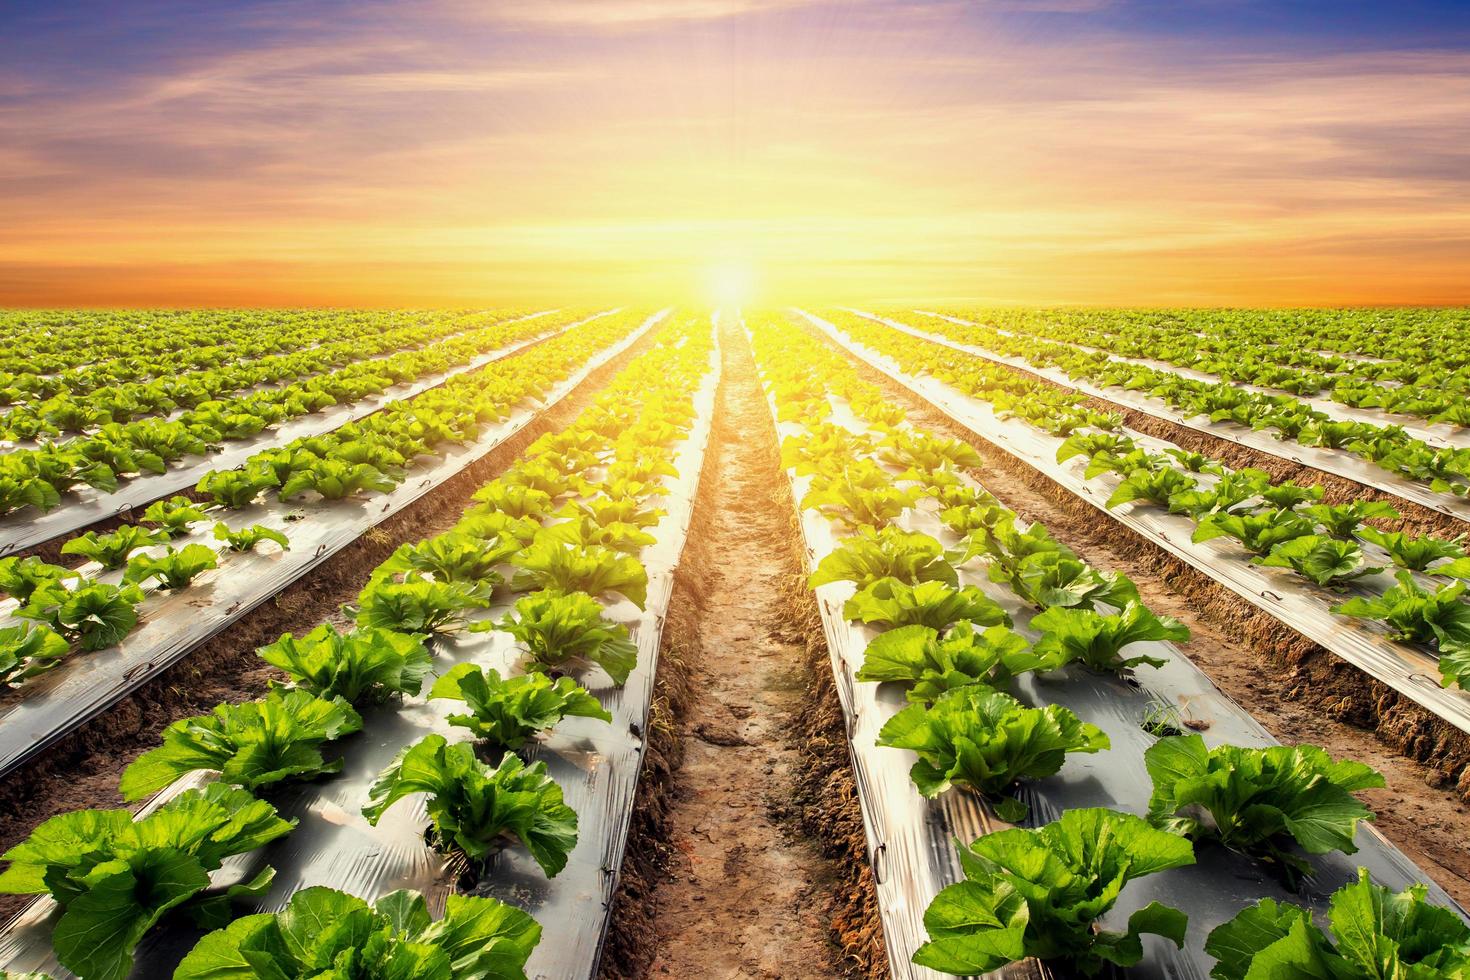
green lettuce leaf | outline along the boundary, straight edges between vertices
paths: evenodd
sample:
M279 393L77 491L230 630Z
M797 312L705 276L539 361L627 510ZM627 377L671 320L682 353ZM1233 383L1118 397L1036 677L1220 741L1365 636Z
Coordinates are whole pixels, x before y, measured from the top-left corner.
M450 699L465 702L470 713L448 715L451 724L466 728L479 738L499 748L518 749L537 732L551 727L566 716L592 717L611 722L612 717L596 698L569 677L562 677L554 681L538 671L502 679L497 670L467 663L456 666L436 681L429 695L429 699Z

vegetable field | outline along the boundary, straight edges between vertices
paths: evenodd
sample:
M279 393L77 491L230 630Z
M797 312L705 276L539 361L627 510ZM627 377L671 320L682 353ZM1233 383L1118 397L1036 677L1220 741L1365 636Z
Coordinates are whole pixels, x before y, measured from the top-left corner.
M0 312L0 897L0 977L181 980L817 977L1470 978L1470 507L1470 320L1464 310L607 309Z

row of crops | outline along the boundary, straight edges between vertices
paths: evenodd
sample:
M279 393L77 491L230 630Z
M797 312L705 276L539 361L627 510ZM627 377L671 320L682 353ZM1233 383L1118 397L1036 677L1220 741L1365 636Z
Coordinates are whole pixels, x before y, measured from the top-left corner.
M0 973L91 978L348 976L456 978L589 975L595 966L624 841L648 722L658 639L709 433L718 370L709 320L638 315L600 320L536 347L488 377L463 381L432 405L383 415L397 422L436 419L462 440L505 419L514 406L542 401L572 369L651 330L648 350L632 361L568 427L541 436L506 470L475 492L473 504L450 531L401 546L368 576L343 628L330 621L299 635L287 634L257 652L283 678L263 697L178 721L123 771L118 791L143 810L83 810L52 817L5 855L0 891L44 895L0 940ZM210 523L202 507L171 502L153 512L142 533L187 534ZM125 590L138 580L149 545L132 557L117 555ZM99 586L65 578L40 586L74 593ZM383 441L424 435L412 428L374 430ZM290 478L255 489L278 500Z
M1188 629L1149 610L1127 577L1089 566L1037 524L1026 524L967 474L980 462L969 445L913 427L880 389L859 379L853 363L786 316L751 320L752 339L811 554L812 573L845 710L894 975L984 974L1028 957L1088 975L1117 966L1141 976L1287 977L1454 976L1470 966L1470 931L1446 898L1363 822L1373 816L1353 793L1383 782L1372 768L1310 746L1281 747L1178 652ZM1193 703L1204 730L1195 734L1164 706ZM1013 389L1010 412L1033 404Z
M1462 534L1412 533L1393 527L1401 515L1391 502L1348 498L1328 502L1323 484L1273 479L1260 469L1231 467L1220 460L1129 429L1118 412L1098 410L1085 396L956 347L856 314L834 313L830 324L838 335L901 380L936 395L958 417L1150 539L1183 558L1257 606L1398 689L1458 728L1470 725L1462 684L1470 661L1470 606L1465 597L1470 568ZM1437 676L1444 693L1423 680Z
M1470 927L1451 898L1374 829L1362 791L1385 785L1373 767L1311 745L1282 746L1188 657L1189 628L1152 608L1127 574L1095 565L984 486L976 443L984 440L1460 730L1470 731L1470 555L1454 529L1470 481L1449 413L1419 414L1420 428L1333 417L1331 410L1400 412L1346 399L1363 385L1402 389L1415 362L1448 393L1463 381L1467 354L1448 342L1415 360L1415 345L1450 313L1389 311L1370 336L1337 314L798 311L709 317L618 311L0 313L14 355L0 362L0 647L0 777L12 781L268 602L467 472L473 497L459 519L411 530L386 559L352 576L352 602L255 650L273 680L265 693L170 722L150 747L118 768L117 808L68 810L37 824L1 857L0 893L35 897L0 935L0 978L513 978L597 975L652 727L661 636L713 429L723 357L753 357L770 419L730 438L778 443L827 643L893 977L980 976L1025 962L1060 976L1127 971L1142 978L1428 978L1470 975ZM1401 496L1344 497L1339 485L1284 479L1139 431L1095 396L1111 392L1254 447L1267 443ZM906 389L954 423L945 434L916 424L893 394ZM1368 477L1374 439L1403 451ZM546 415L576 398L580 412L559 428Z

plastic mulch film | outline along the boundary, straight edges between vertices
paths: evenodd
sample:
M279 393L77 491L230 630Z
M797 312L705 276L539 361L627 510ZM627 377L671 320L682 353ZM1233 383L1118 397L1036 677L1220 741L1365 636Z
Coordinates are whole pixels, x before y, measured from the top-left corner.
M1379 624L1354 622L1331 613L1332 595L1284 569L1266 568L1249 563L1247 553L1228 537L1197 543L1191 541L1194 525L1188 518L1141 504L1125 504L1109 509L1105 503L1120 481L1114 473L1085 480L1086 459L1079 456L1059 464L1055 454L1062 441L1018 419L1001 419L988 404L929 377L905 373L892 358L858 343L819 317L809 318L850 353L927 400L952 419L1021 460L1120 523L1180 559L1270 615L1461 730L1470 732L1470 692L1441 687L1437 658L1425 650L1390 640ZM1128 433L1142 443L1166 444L1134 432ZM1353 587L1363 591L1367 579Z
M205 473L238 467L258 452L302 438L323 434L375 413L388 405L442 385L452 377L476 370L595 319L618 312L611 309L481 355L458 367L389 388L381 394L334 406L269 427L251 438L229 441L221 452L210 454L186 465L170 466L164 474L144 473L122 481L116 491L105 492L82 486L66 495L61 505L43 514L26 513L0 518L0 558L139 509L156 500L192 488Z
M1410 435L1435 447L1445 446L1470 448L1470 430L1446 423L1432 423L1423 418L1405 413L1389 413L1377 409L1352 406L1319 396L1308 396L1266 386L1240 382L1227 382L1218 375L1153 359L1126 356L1099 348L1046 338L1036 338L1046 342L1101 353L1114 362L1144 366L1211 384L1229 383L1246 391L1269 396L1288 396L1339 421L1364 422L1379 426L1398 426ZM959 318L932 314L961 326L972 325Z
M239 527L259 523L286 533L292 545L288 551L220 553L220 568L202 573L186 590L152 592L144 609L145 621L116 646L92 653L76 654L20 689L14 702L0 711L0 779L10 774L186 656L241 617L380 524L502 445L548 408L570 395L592 372L626 350L667 315L667 310L650 318L590 360L547 393L541 403L517 408L506 421L486 427L477 442L451 447L389 493L370 497L296 504L267 500L228 513L229 524ZM177 547L192 541L214 546L211 521L170 542ZM117 583L122 572L96 574L97 579Z
M1470 521L1470 501L1448 493L1437 493L1425 484L1394 475L1368 460L1324 447L1309 446L1278 439L1269 433L1230 422L1211 423L1206 416L1187 416L1159 398L1117 387L1104 388L1080 379L1073 379L1062 369L1034 365L1022 358L998 354L980 346L967 344L888 318L853 310L856 314L929 342L1023 371L1057 385L1280 458L1374 488L1450 516ZM1463 444L1441 433L1412 431L1399 420L1328 402L1321 406L1314 401L1311 406L1339 419L1371 422L1378 425L1398 425L1432 445ZM1220 379L1157 362L1146 362L1110 355L1116 360L1141 363L1179 374L1220 383ZM941 317L964 326L966 322L949 317ZM1239 386L1245 389L1267 391L1247 385ZM1470 444L1470 435L1461 441Z
M939 890L963 877L955 845L1006 827L977 796L953 789L929 801L919 794L908 773L916 757L911 751L876 746L882 724L908 704L901 685L856 681L867 645L879 631L844 619L841 607L854 590L850 581L821 586L815 590L842 707L893 977L903 980L935 980L946 975L911 964L910 956L926 939L922 914ZM1243 708L1218 690L1204 673L1170 643L1138 643L1128 650L1168 661L1163 668L1140 667L1132 679L1097 675L1072 667L1041 676L1024 675L1012 693L1030 705L1061 704L1108 733L1112 749L1091 755L1072 754L1056 777L1025 783L1016 795L1031 808L1026 826L1040 826L1075 808L1104 807L1145 815L1152 785L1142 755L1154 740L1140 725L1160 705L1170 706L1211 745L1270 746L1277 743ZM1215 846L1197 845L1198 864L1131 881L1100 926L1123 929L1130 913L1156 899L1189 914L1188 938L1182 950L1154 936L1145 937L1146 958L1127 975L1150 980L1206 980L1214 960L1202 951L1207 932L1264 896L1325 911L1331 892L1355 879L1357 866L1367 867L1378 883L1399 890L1418 880L1430 885L1430 900L1459 910L1451 898L1366 823L1357 834L1358 853L1311 857L1314 872L1294 894L1247 859ZM1027 626L1036 611L976 569L961 568L960 583L980 587L1012 616L1016 631L1032 641L1039 635ZM837 545L833 525L814 510L800 513L810 569ZM955 546L959 538L939 521L930 500L897 523ZM834 422L862 432L869 427L836 399ZM991 976L1036 975L1036 964L1018 964ZM795 499L801 500L811 480L788 472ZM776 423L778 439L802 431L795 423Z
M720 355L715 349L708 374L693 396L699 416L674 458L680 476L664 480L671 493L659 500L668 513L650 531L658 540L640 554L650 578L645 612L623 598L606 608L605 617L626 624L638 649L638 666L620 689L597 667L578 673L578 679L614 715L611 726L596 719L567 718L524 756L530 765L543 760L578 817L578 842L565 869L549 880L519 843L491 858L481 879L464 893L498 898L529 911L545 929L526 969L531 980L570 980L595 976L621 866L645 744L661 634L712 428ZM285 786L258 795L272 802L283 816L301 821L292 833L254 852L229 859L212 880L217 887L248 880L267 864L277 871L272 891L254 908L239 908L239 914L283 908L293 891L321 884L373 900L398 888L423 891L436 918L454 889L454 874L424 839L428 822L421 795L397 803L374 828L359 814L373 781L403 747L435 732L458 742L466 733L446 724L455 702L425 700L432 677L421 694L401 703L363 711L364 730L342 742L343 772L319 781ZM56 904L48 897L35 901L0 934L0 970L48 972L57 980L73 977L55 961L49 938ZM521 659L508 634L495 631L433 640L436 674L468 661L505 672ZM173 919L152 931L138 947L133 980L164 978L203 934ZM150 801L145 810L205 780L189 777ZM501 618L514 603L514 595L475 618Z

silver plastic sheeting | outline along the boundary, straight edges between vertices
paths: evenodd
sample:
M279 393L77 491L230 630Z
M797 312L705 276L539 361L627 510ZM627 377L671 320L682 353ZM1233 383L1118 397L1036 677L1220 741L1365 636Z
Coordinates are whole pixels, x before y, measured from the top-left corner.
M1368 460L1336 450L1277 439L1267 431L1258 431L1232 422L1213 423L1206 416L1188 416L1168 404L1164 399L1116 387L1104 388L1070 376L1059 368L1039 367L1021 358L1002 355L977 345L967 344L891 319L854 310L850 311L918 338L1009 367L1013 367L1053 383L1218 438L1333 475L1340 476L1450 516L1470 521L1470 501L1447 493L1437 493L1424 484L1395 475ZM1381 416L1375 419L1361 419L1381 425L1401 424ZM1444 444L1447 439L1428 437L1430 444ZM1176 373L1186 374L1182 369L1160 365ZM941 317L963 325L964 321Z
M494 897L528 910L545 929L526 969L531 980L567 980L595 975L621 867L644 750L661 634L693 508L711 430L720 363L718 349L694 401L700 416L673 460L680 476L665 481L671 492L659 502L668 513L650 532L658 538L640 554L650 578L645 612L623 598L606 609L607 618L626 624L638 648L638 666L620 689L598 667L579 672L577 679L614 715L611 726L596 719L567 718L524 755L530 764L543 760L578 817L579 837L565 870L549 880L521 845L512 845L495 857L470 893ZM285 786L260 796L273 802L283 816L301 821L292 833L255 852L230 859L213 878L217 887L247 880L267 865L278 871L271 893L255 907L240 912L280 910L295 890L322 884L373 900L398 888L424 891L434 916L440 915L455 881L423 836L429 824L421 795L398 802L373 828L361 815L371 784L402 748L434 732L459 741L468 733L445 722L457 702L429 701L423 695L363 712L364 730L342 742L343 772L320 781ZM0 969L46 971L58 980L74 976L56 962L50 946L50 927L58 910L51 898L34 901L0 936ZM499 631L434 640L436 676L465 661L507 672L520 661L510 636ZM132 980L166 978L202 934L170 919L140 943ZM149 808L204 780L191 776L149 802ZM512 595L474 618L502 618L517 597Z
M877 735L887 720L907 705L901 685L860 682L854 677L877 630L844 620L841 607L854 590L851 582L824 584L816 592L847 732L892 974L898 980L936 980L945 975L911 964L910 957L927 938L921 916L940 889L963 878L955 845L1006 827L977 796L953 789L930 801L921 796L907 773L918 757L910 751L876 746ZM1073 667L1039 677L1027 675L1017 684L1016 696L1033 705L1062 704L1110 735L1112 749L1093 755L1072 755L1057 776L1025 784L1018 795L1032 809L1025 826L1041 826L1071 808L1107 807L1144 816L1152 788L1142 757L1154 740L1139 725L1159 704L1175 706L1183 719L1200 726L1206 743L1261 747L1278 744L1244 709L1225 695L1181 652L1168 643L1139 643L1128 650L1167 660L1165 668L1141 668L1132 679L1102 676ZM1156 900L1184 910L1190 917L1188 938L1182 951L1155 937L1145 937L1146 959L1127 975L1152 980L1206 980L1214 962L1202 949L1207 932L1264 896L1325 911L1330 892L1355 879L1358 865L1366 866L1378 883L1398 890L1420 880L1430 885L1430 900L1458 909L1448 895L1372 828L1364 825L1357 834L1358 854L1313 858L1314 874L1293 894L1247 859L1214 846L1197 845L1198 864L1131 881L1101 927L1121 930L1131 912ZM1017 631L1032 641L1039 635L1027 627L1034 611L978 569L960 569L961 583L980 587L1012 615ZM832 524L812 510L800 514L810 569L835 548L839 539ZM959 539L938 520L936 502L926 499L899 524L932 535L949 547ZM868 425L834 398L834 423L865 432ZM788 472L795 499L800 500L811 480ZM802 430L792 422L776 424L780 439Z
M1280 389L1239 382L1226 382L1220 376L1154 359L1130 357L1099 349L1046 338L1036 339L1084 350L1096 350L1115 362L1140 365L1176 374L1182 377L1214 384L1229 383L1244 390L1259 394L1275 396L1287 395L1338 421L1364 422L1379 426L1400 426L1410 435L1436 447L1450 446L1470 449L1470 429L1443 423L1432 423L1421 417L1347 405L1322 396L1304 396ZM930 314L960 325L973 325L959 318L936 314Z
M0 518L0 558L125 514L161 498L193 488L208 471L237 468L258 452L302 438L323 434L375 413L391 403L409 398L442 384L454 376L473 371L590 321L619 311L608 310L480 356L463 365L404 384L396 385L380 394L346 404L340 404L269 427L251 438L228 441L221 452L195 458L194 462L172 466L163 474L145 473L121 481L117 490L109 493L82 486L64 496L61 505L42 515L29 510Z
M990 406L930 377L906 374L893 359L858 343L824 320L809 316L841 346L898 383L931 402L947 416L1021 460L1109 516L1185 562L1275 618L1461 730L1470 731L1470 693L1440 687L1437 658L1420 649L1390 640L1377 624L1357 622L1332 614L1329 595L1286 570L1253 566L1237 543L1225 538L1198 543L1190 541L1195 526L1188 518L1145 505L1124 504L1110 509L1105 504L1118 482L1116 475L1085 480L1086 460L1079 457L1057 464L1056 452L1063 440L1040 431L1020 419L998 417Z
M516 408L506 421L486 427L476 442L450 448L389 493L372 497L293 504L269 500L223 514L233 528L259 523L287 533L291 550L236 554L220 552L220 568L200 574L187 589L172 592L155 590L141 609L145 621L116 646L92 653L76 653L20 690L20 698L0 712L0 779L9 775L185 657L241 617L324 562L372 528L393 516L508 441L548 408L570 395L592 372L627 349L666 315L664 310L595 356L546 394L542 403ZM191 535L174 539L175 547L191 542L215 546L212 521L199 523ZM120 571L98 577L116 582Z

